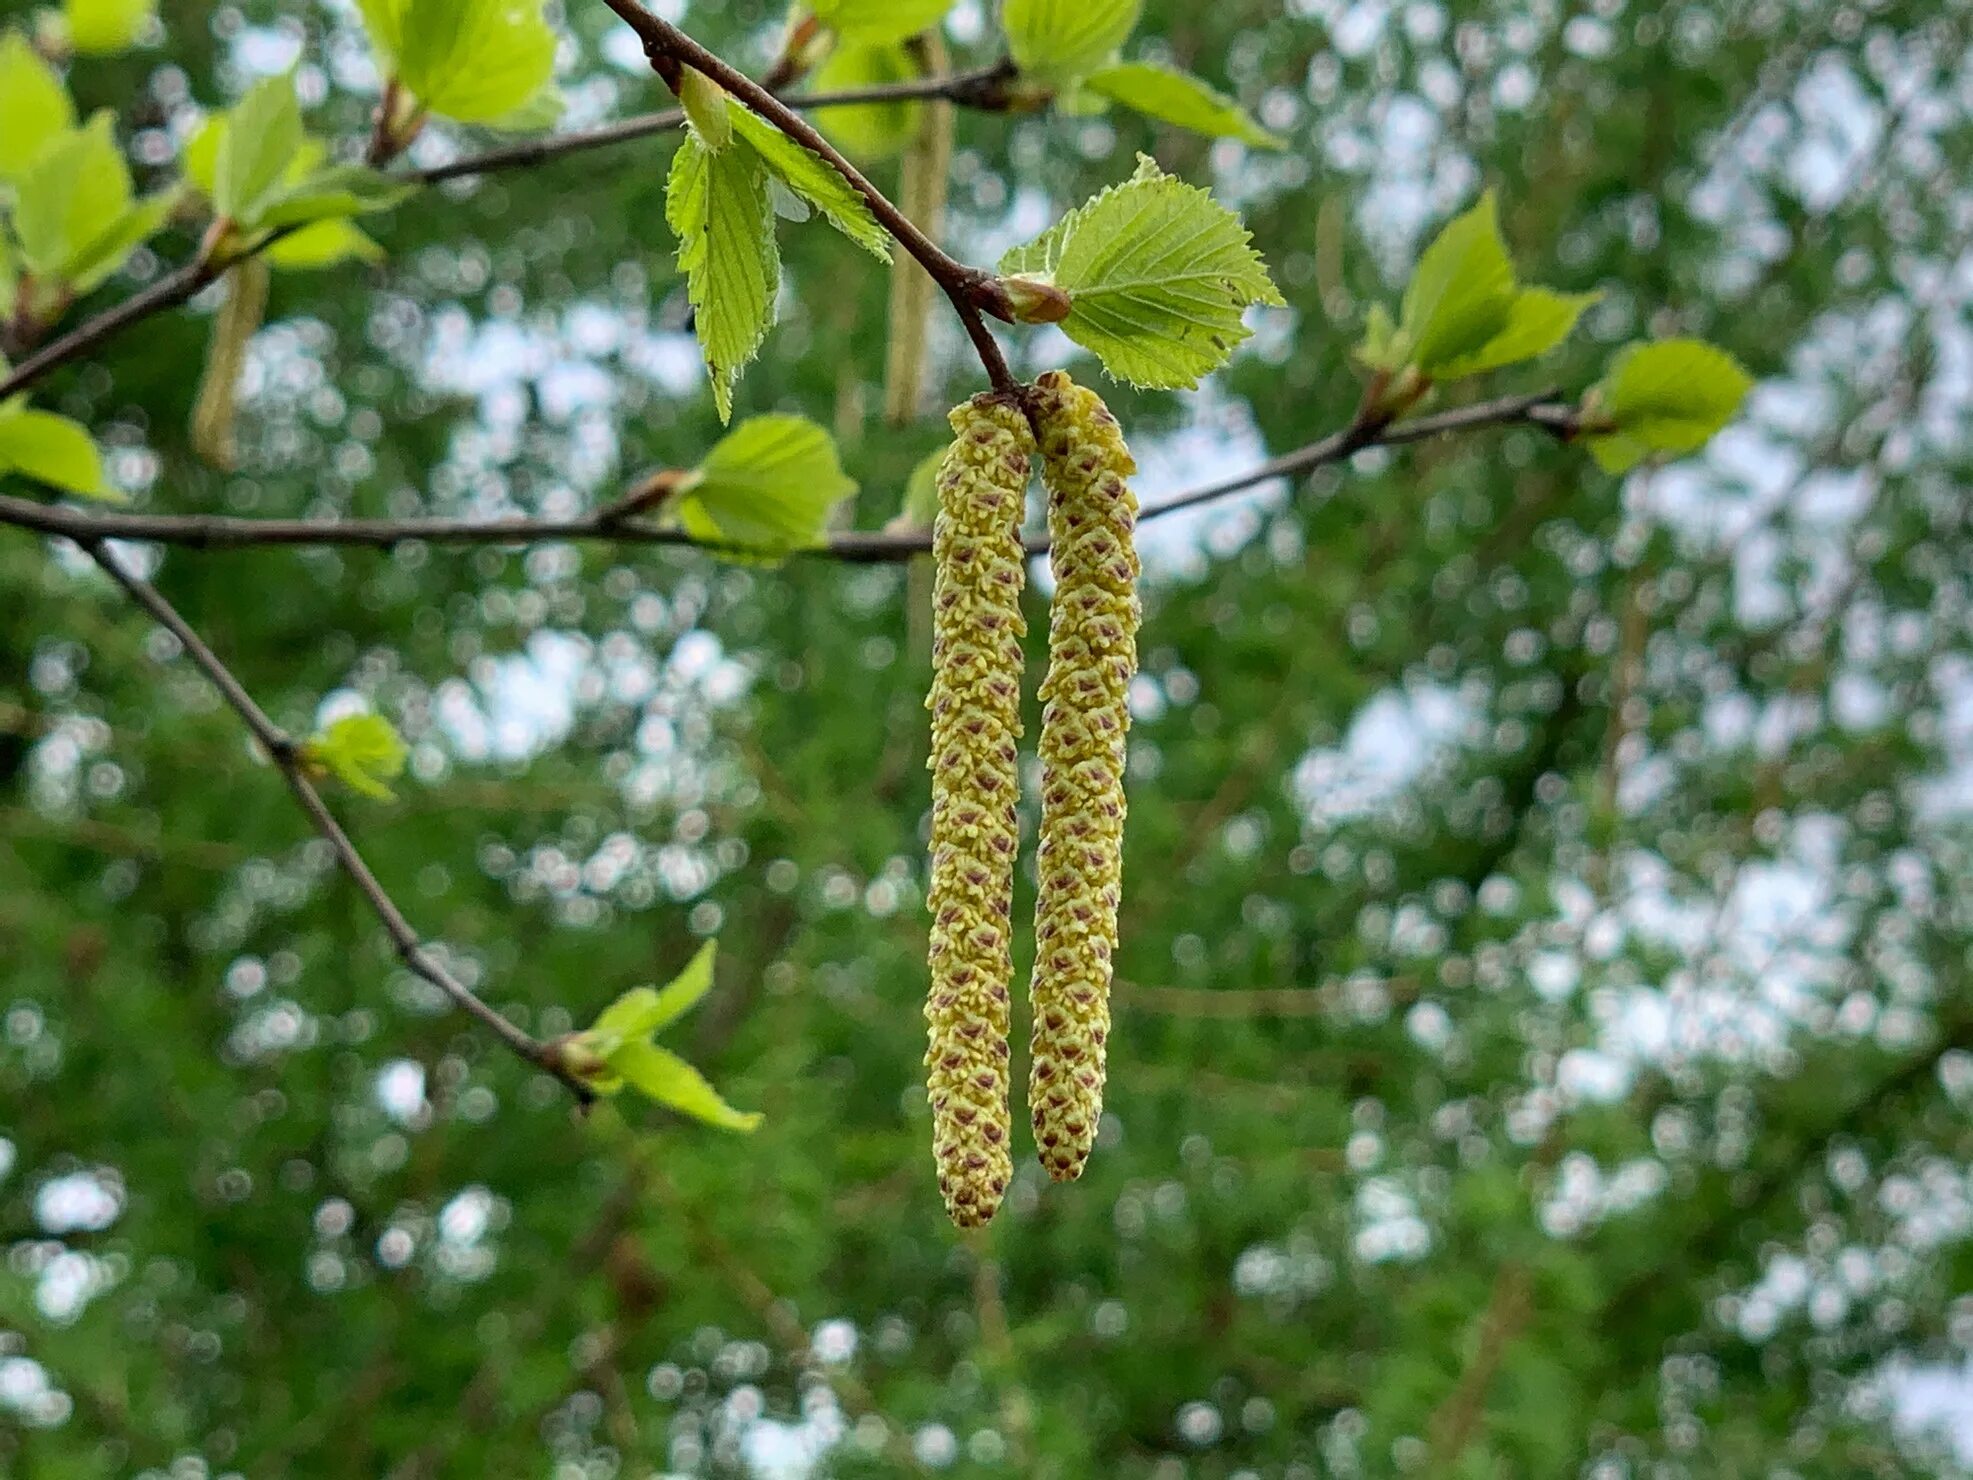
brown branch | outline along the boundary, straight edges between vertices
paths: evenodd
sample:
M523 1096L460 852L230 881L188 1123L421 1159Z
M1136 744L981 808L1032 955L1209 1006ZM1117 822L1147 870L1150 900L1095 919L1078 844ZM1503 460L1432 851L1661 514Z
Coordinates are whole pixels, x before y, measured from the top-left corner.
M539 136L409 173L404 177L423 185L434 185L455 179L537 166L598 148L639 140L669 131L684 122L683 110L671 109L643 114L587 130ZM787 107L816 110L838 107L938 99L980 111L1005 111L1011 71L1006 64L977 70L789 97Z
M773 93L698 43L677 27L644 9L638 0L604 0L611 10L637 33L655 72L675 89L680 67L688 67L705 75L792 140L829 163L865 201L878 221L945 291L961 320L996 392L1018 394L1018 386L981 315L982 307L994 308L999 299L996 275L953 259L861 173L824 135Z
M446 545L522 545L552 541L597 541L674 546L720 553L758 554L743 547L696 539L680 530L638 523L621 517L613 504L587 515L560 520L518 516L503 519L431 518L275 519L87 510L0 494L0 523L89 545L107 539L135 540L208 550L274 546L327 546L389 548L412 542ZM1491 427L1532 426L1565 437L1573 426L1574 409L1545 392L1500 398L1366 432L1356 425L1261 464L1243 474L1174 495L1141 511L1140 524L1198 507L1277 478L1290 477L1343 460L1372 446L1407 446L1439 435ZM931 534L927 529L890 532L839 532L801 555L855 564L905 561L931 552ZM1030 556L1047 553L1047 537L1037 534L1024 542Z
M1530 1316L1530 1279L1522 1265L1510 1261L1500 1266L1476 1336L1476 1351L1451 1392L1433 1413L1428 1426L1432 1474L1452 1475L1484 1416L1487 1396L1503 1363L1507 1349L1520 1334Z
M534 1039L465 986L430 954L419 936L366 863L304 772L301 749L260 707L228 667L157 589L121 562L100 539L83 541L86 552L134 601L177 639L184 651L239 716L279 770L305 813L376 913L407 967L443 992L459 1008L475 1018L524 1061L556 1077L585 1105L592 1097L588 1089L561 1064L549 1046Z
M259 254L286 231L270 235L221 261L207 244L200 254L20 361L9 374L0 377L0 401L20 392L59 368L89 354L131 326L186 303L244 255ZM684 116L678 109L646 114L589 130L546 136L470 155L447 164L407 173L403 178L427 187L460 178L530 167L589 150L644 138L680 125ZM935 98L982 110L997 111L1007 107L1009 71L1005 65L968 72L810 95L791 100L791 105L812 109Z

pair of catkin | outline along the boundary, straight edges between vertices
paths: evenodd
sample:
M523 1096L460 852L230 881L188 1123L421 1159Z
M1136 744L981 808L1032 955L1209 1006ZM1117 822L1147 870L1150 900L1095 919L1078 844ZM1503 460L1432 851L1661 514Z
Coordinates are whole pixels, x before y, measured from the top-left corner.
M1016 856L1024 556L1019 536L1035 439L1025 412L1004 396L979 396L951 412L955 439L939 472L935 562L931 769L933 774L928 1082L940 1190L950 1217L962 1228L983 1225L999 1206L1011 1174L1008 1063L1012 875ZM1093 1144L1101 1112L1109 1021L1108 999L1120 896L1127 688L1135 668L1139 568L1132 540L1137 505L1126 480L1136 470L1116 422L1096 394L1053 371L1035 383L1029 407L1040 434L1055 579L1041 738L1042 788L1029 1102L1040 1160L1057 1181L1078 1177Z

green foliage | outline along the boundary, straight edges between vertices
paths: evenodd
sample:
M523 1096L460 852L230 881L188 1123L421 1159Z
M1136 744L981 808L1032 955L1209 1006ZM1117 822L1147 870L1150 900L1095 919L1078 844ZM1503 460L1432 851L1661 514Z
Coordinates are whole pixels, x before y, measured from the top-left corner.
M405 768L408 748L394 725L385 717L372 713L358 713L337 719L305 741L301 751L303 763L318 774L331 775L361 796L384 801L395 800L388 783L398 778Z
M555 35L542 16L542 0L359 0L359 8L381 67L429 111L461 122L531 128L542 116L530 107L550 88L557 45Z
M0 200L4 200L7 186L16 185L43 150L74 128L76 111L59 77L19 32L10 31L0 34Z
M693 128L689 128L673 159L666 192L666 220L678 240L677 262L684 273L720 421L731 420L733 388L744 366L755 356L772 323L781 270L765 167L753 148L730 148L714 153Z
M300 108L290 73L258 81L229 113L227 124L220 132L212 184L213 205L218 214L248 227L259 224L262 207L280 187L305 139Z
M0 405L0 480L13 475L56 490L96 499L121 500L121 496L109 483L97 448L86 427L64 416L26 408L24 396Z
M84 55L112 54L129 49L140 39L156 11L156 0L62 0L62 28L68 47Z
M1423 253L1404 294L1400 316L1395 325L1381 306L1372 309L1357 357L1370 368L1390 372L1411 368L1430 380L1451 380L1539 357L1562 343L1597 294L1568 295L1519 285L1499 227L1496 197L1489 189L1473 207L1447 224Z
M115 139L113 117L104 110L80 128L71 129L46 142L16 182L12 226L19 263L47 290L54 286L76 293L90 291L115 272L142 241L160 228L171 206L168 194L137 200L127 164Z
M1094 353L1111 376L1144 387L1187 388L1224 363L1249 334L1241 315L1249 305L1283 303L1239 218L1204 191L1162 173L1150 158L1142 156L1130 181L1103 191L1027 246L1012 250L1000 260L1000 272L1037 277L1068 293L1072 308L1061 326L1073 341Z
M716 944L708 940L682 972L661 990L641 986L623 995L602 1012L590 1028L572 1036L563 1046L564 1061L597 1095L616 1095L627 1087L676 1112L723 1129L752 1133L762 1121L761 1113L736 1111L690 1063L650 1042L652 1035L694 1007L712 985Z
M1194 76L1164 65L1145 62L1118 62L1096 69L1080 79L1080 88L1160 120L1206 136L1235 138L1256 147L1273 150L1283 148L1283 140L1259 126L1239 104Z
M1081 77L1110 62L1136 26L1143 0L1004 0L1002 22L1012 56L1023 75L1058 83Z
M843 473L834 441L822 427L795 415L764 415L743 421L716 444L680 487L675 510L682 526L696 537L742 548L753 554L776 557L814 545L820 539L832 508L856 492L857 484Z
M816 116L816 123L838 146L853 156L883 159L902 150L916 131L923 105L909 101L835 107ZM833 48L812 77L816 91L843 91L910 81L922 75L922 69L903 45L896 43L875 44L841 41Z
M733 133L728 94L697 68L683 67L676 92L687 120L705 147L715 153L723 151L732 143Z
M814 0L813 9L818 19L847 43L863 46L883 46L897 43L936 26L953 6L956 0Z
M883 262L890 262L889 237L873 216L864 198L832 164L793 140L749 110L736 104L732 109L732 124L777 180L818 211L839 231Z
M229 219L241 235L277 230L285 233L266 252L271 265L292 269L324 268L349 259L378 260L383 251L348 218L390 208L411 194L414 187L359 164L326 164L327 145L303 132L291 75L260 81L231 111L208 117L186 146L182 164L187 183L209 199L216 213Z
M1620 474L1653 454L1681 455L1698 449L1733 418L1752 385L1752 379L1731 355L1711 344L1695 339L1670 339L1628 346L1617 355L1604 379L1583 398L1585 423L1597 430L1583 438L1603 470Z
M0 1472L12 1476L738 1474L764 1441L837 1435L814 1480L1364 1476L1963 1476L1967 1459L1881 1416L1908 1364L1959 1364L1973 1241L1954 1217L1973 1150L1965 973L1972 854L1956 672L1972 671L1964 388L1953 353L1965 219L1964 19L1927 0L1854 7L1394 7L1371 45L1345 45L1343 7L1151 0L1136 42L1274 113L1288 154L1212 159L1287 302L1203 396L1111 395L1160 495L1247 471L1349 422L1355 323L1404 284L1382 270L1394 212L1476 171L1499 188L1519 281L1607 291L1552 375L1572 395L1667 322L1774 378L1754 455L1695 460L1643 499L1535 427L1462 431L1280 481L1276 494L1149 525L1108 1111L1101 1150L1075 1187L1046 1186L1016 1125L1017 1177L987 1241L952 1239L924 1164L927 565L737 564L629 539L517 547L145 552L144 566L275 718L305 734L324 693L354 692L401 725L421 764L393 807L330 800L430 948L501 1013L548 1042L719 934L720 986L658 1038L763 1123L735 1140L615 1100L591 1116L417 981L193 667L73 548L0 529L0 1349ZM271 519L480 516L603 507L624 468L689 466L718 436L711 394L677 375L688 293L660 247L664 150L655 140L424 193L395 212L383 271L276 278L261 385L229 475L204 466L186 433L212 302L155 317L35 385L36 404L91 426L146 513ZM783 229L783 328L747 372L747 410L802 411L832 430L866 529L898 510L945 407L981 389L981 372L941 307L916 421L878 415L889 274L820 229ZM1112 127L960 111L947 240L974 255L1044 195L1072 205L1128 174L1138 119ZM181 4L145 53L70 68L77 99L117 105L142 191L179 184L159 147L239 87L238 37L304 9L246 6L238 34ZM1853 72L1870 159L1827 212L1766 116L1818 95ZM378 96L349 79L341 5L307 9L308 128L357 158ZM661 105L596 5L563 7L564 85L614 116ZM721 56L766 62L783 6L663 6ZM1399 99L1426 99L1439 124L1427 158L1387 158L1379 121ZM187 261L203 224L190 207L154 243L160 266ZM953 30L954 69L992 64L1000 36ZM1436 705L1443 743L1389 742ZM1577 440L1610 438L1606 383ZM64 308L70 328L137 283ZM1006 335L1025 375L1043 335Z

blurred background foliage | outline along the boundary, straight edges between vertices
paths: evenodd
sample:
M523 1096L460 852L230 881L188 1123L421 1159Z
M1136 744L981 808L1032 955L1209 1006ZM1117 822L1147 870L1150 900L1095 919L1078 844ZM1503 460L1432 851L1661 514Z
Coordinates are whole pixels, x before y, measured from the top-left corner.
M960 115L947 228L960 257L987 262L1150 152L1243 210L1291 305L1196 396L1111 394L1156 494L1245 468L1347 421L1359 390L1346 351L1434 225L1490 184L1528 279L1605 294L1568 350L1491 388L1585 387L1629 338L1688 331L1724 344L1762 380L1742 420L1697 460L1619 480L1528 428L1384 452L1151 529L1109 1115L1086 1177L1054 1188L1028 1164L986 1237L955 1236L933 1191L922 1100L925 587L906 567L740 567L644 548L168 553L154 578L291 730L367 702L412 741L397 802L337 801L378 872L459 972L538 1035L562 1032L719 937L718 986L675 1043L765 1125L735 1138L633 1104L576 1121L564 1091L499 1051L407 973L230 711L72 549L13 532L0 550L0 1469L29 1477L275 1475L1830 1476L1959 1474L1944 1418L1973 1409L1973 1014L1966 930L1973 907L1973 514L1968 505L1973 76L1962 0L1151 2L1136 48L1212 78L1292 143L1268 155L1115 117ZM428 192L369 225L389 260L276 278L242 384L237 470L207 468L187 437L212 294L48 383L43 404L89 421L142 508L260 515L584 510L651 466L689 466L717 434L662 219L668 137ZM787 309L738 400L832 424L876 528L979 370L940 314L925 417L884 424L885 273L829 231L786 229ZM115 107L143 169L164 178L195 117L297 59L314 132L360 140L375 87L350 5L168 1L145 47L70 69L83 105ZM564 5L559 79L579 123L663 105L631 39L600 6ZM771 6L672 2L661 9L756 71L778 42ZM991 16L964 0L946 30L957 63L992 60ZM1059 336L1026 331L1017 369L1069 360ZM436 163L472 137L434 126L412 155ZM132 265L139 278L192 250L170 233Z

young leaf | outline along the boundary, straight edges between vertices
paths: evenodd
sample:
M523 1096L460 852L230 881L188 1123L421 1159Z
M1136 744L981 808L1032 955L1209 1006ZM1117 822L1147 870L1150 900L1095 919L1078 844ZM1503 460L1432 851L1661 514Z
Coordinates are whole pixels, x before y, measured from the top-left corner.
M1435 379L1448 380L1538 358L1554 349L1570 334L1581 314L1601 298L1599 293L1566 294L1540 288L1517 289L1501 328L1493 336L1471 353L1438 363L1430 372Z
M542 0L359 0L359 7L382 70L396 78L427 110L464 122L492 122L514 114L551 83L557 39L541 15Z
M741 105L733 104L728 110L732 126L755 151L777 179L820 212L846 236L885 263L891 260L889 237L875 219L861 194L827 161L791 139Z
M87 55L111 54L128 49L138 41L156 8L155 0L64 0L63 17L68 43L74 51Z
M1451 380L1542 356L1560 344L1599 294L1566 294L1518 284L1500 232L1496 199L1490 190L1471 208L1448 223L1426 249L1405 292L1397 324L1381 306L1372 309L1355 356L1368 368L1394 374L1411 367L1428 380Z
M272 267L288 270L311 270L328 268L350 260L374 263L383 260L385 253L382 247L345 217L332 217L304 227L273 242L262 255Z
M0 409L0 475L12 473L67 493L118 502L122 496L109 485L97 447L85 427L63 416L23 408L17 399L10 409Z
M1285 141L1258 125L1239 104L1191 75L1153 63L1132 62L1107 65L1081 79L1080 88L1100 95L1146 115L1206 136L1235 138L1261 149L1281 149Z
M813 0L812 8L817 18L846 42L868 45L894 44L936 26L953 6L956 0Z
M691 1010L712 986L716 943L709 940L693 957L686 967L661 990L642 985L624 994L602 1012L584 1036L606 1059L621 1043L646 1038Z
M1034 242L1005 255L1000 273L1038 276L1069 294L1070 312L1060 325L1070 338L1096 354L1111 376L1148 388L1192 388L1200 376L1219 367L1249 334L1241 315L1250 304L1283 304L1240 219L1202 190L1163 174L1149 157L1141 156L1136 175L1071 212Z
M1733 357L1707 342L1693 339L1671 339L1628 346L1618 354L1604 380L1585 397L1584 415L1596 425L1609 428L1584 437L1601 468L1619 474L1653 453L1680 455L1698 449L1736 414L1753 381Z
M917 129L922 105L912 100L832 108L818 118L821 125L834 142L851 155L863 159L887 158L904 148ZM817 91L841 91L911 81L922 75L922 68L902 44L865 44L840 41L813 76L813 85Z
M359 164L334 165L307 175L272 193L264 200L253 225L269 228L306 224L332 218L366 214L392 207L415 192L415 186Z
M609 1069L624 1082L649 1098L676 1111L716 1127L743 1132L753 1132L763 1117L757 1112L741 1112L728 1105L706 1079L685 1060L645 1040L626 1043L607 1057Z
M1439 366L1475 352L1505 328L1516 292L1512 265L1499 230L1495 195L1489 190L1474 207L1457 217L1442 230L1421 257L1403 297L1399 329L1410 349L1410 361L1427 375L1435 374Z
M855 493L857 485L843 473L833 439L825 429L799 416L774 414L747 419L712 448L681 490L676 509L682 525L697 538L737 545L775 556L814 545L821 536L828 513L837 502Z
M552 82L541 87L515 108L484 121L484 127L504 132L532 132L550 128L561 118L567 107L567 97Z
M767 173L758 154L751 148L734 148L714 155L690 128L673 161L667 186L666 217L678 240L677 263L687 277L688 293L721 421L731 420L732 390L744 365L757 351L771 323L781 277L767 186Z
M1022 73L1044 81L1060 83L1088 73L1112 60L1137 23L1143 0L1006 0L1002 17L1012 57Z
M114 221L109 229L90 241L70 259L65 269L65 275L72 290L78 294L91 291L119 268L135 248L163 226L175 204L176 192L166 190L136 202Z
M690 67L681 67L677 94L686 118L707 148L716 154L730 145L733 134L729 98L725 90L702 72Z
M212 196L215 212L249 229L260 224L259 209L281 184L303 142L304 131L292 74L284 74L258 81L230 111L214 163Z
M13 224L25 266L39 277L68 280L72 262L100 237L113 230L132 205L133 190L126 162L114 139L112 116L105 110L95 115L86 126L66 133L43 150L18 183Z
M408 748L390 721L380 715L365 713L342 717L309 738L302 747L302 758L312 771L333 775L358 794L378 800L392 800L394 795L387 784L403 773Z
M59 78L20 33L11 31L0 36L0 183L17 182L44 149L75 126L75 110Z

